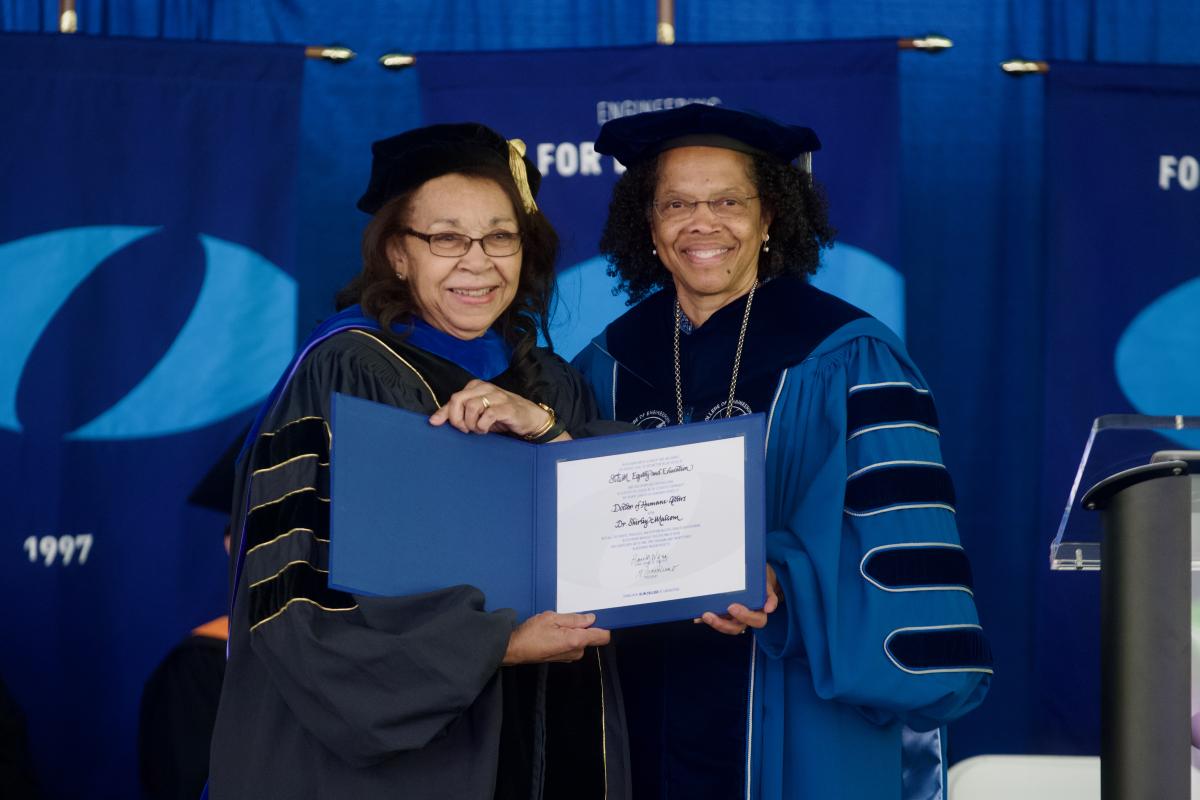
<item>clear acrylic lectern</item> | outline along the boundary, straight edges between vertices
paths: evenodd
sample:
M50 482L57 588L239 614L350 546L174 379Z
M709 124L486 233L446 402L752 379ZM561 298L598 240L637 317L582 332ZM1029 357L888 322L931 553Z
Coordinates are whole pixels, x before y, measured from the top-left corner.
M1051 570L1101 570L1101 787L1104 800L1187 800L1190 796L1192 749L1192 633L1193 573L1200 561L1195 543L1200 532L1200 417L1112 415L1097 418L1092 428L1050 554Z

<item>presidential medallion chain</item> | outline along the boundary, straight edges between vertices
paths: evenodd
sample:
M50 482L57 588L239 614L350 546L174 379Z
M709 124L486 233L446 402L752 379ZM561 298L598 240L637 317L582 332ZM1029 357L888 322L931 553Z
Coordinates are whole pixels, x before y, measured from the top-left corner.
M748 294L735 353L725 417L730 418L733 414L734 402L740 364L754 294L759 284L756 280ZM683 424L683 409L681 376L680 331L683 312L677 298L674 305L675 318L673 350L674 358L675 394L678 424Z

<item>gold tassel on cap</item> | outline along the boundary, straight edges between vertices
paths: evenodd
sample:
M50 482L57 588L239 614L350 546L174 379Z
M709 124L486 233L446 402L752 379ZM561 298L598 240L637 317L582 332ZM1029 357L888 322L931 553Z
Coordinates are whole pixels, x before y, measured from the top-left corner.
M515 182L523 201L526 212L531 213L538 210L530 186L524 157L526 150L526 145L522 139L511 139L507 141L509 152L509 166Z

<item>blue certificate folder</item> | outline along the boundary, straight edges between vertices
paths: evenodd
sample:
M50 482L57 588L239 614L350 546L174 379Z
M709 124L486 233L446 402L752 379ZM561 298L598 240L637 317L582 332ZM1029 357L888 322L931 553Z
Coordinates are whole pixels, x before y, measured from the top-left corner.
M765 599L764 419L763 414L536 446L504 435L467 435L448 426L430 426L427 416L335 393L332 413L330 587L362 595L405 596L467 583L483 590L487 609L513 608L522 619L556 607L557 463L737 437L744 438L745 497L745 589L740 591L594 610L598 626L615 628L697 617L706 610L723 614L733 601L759 609Z

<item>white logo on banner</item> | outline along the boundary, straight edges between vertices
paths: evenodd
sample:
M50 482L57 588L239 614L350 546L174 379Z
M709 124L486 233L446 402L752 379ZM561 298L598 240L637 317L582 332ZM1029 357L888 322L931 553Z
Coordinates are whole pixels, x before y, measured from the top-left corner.
M1114 357L1115 374L1123 393L1140 413L1151 415L1200 415L1200 372L1194 368L1200 361L1200 322L1194 312L1200 303L1200 276L1185 281L1156 298L1138 313L1123 332L1117 344ZM1171 431L1170 437L1190 448L1200 448L1200 430Z
M1200 160L1193 156L1187 155L1179 157L1168 155L1160 155L1159 160L1159 172L1158 183L1161 190L1169 190L1174 182L1185 190L1190 191L1195 190L1200 184Z

